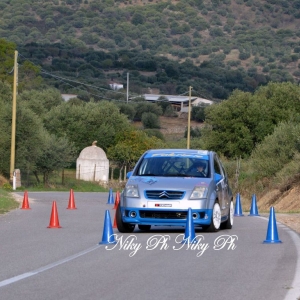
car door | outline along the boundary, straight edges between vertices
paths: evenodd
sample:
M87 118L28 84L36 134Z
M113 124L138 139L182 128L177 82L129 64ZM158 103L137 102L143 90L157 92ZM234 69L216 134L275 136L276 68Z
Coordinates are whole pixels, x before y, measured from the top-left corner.
M219 179L216 183L216 191L218 196L220 207L221 205L222 214L223 214L226 208L227 204L227 198L228 190L227 192L228 187L227 183L226 183L224 170L217 155L215 153L214 160L214 169L215 175L217 174L221 176L215 176L215 178L219 177L218 179Z

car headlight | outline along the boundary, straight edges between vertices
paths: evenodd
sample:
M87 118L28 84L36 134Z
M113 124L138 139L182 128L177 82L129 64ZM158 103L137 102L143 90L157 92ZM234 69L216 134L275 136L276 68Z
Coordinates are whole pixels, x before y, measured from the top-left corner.
M198 186L200 187L195 187L192 193L191 194L190 199L194 199L205 198L207 197L207 193L208 189L206 187L202 187Z
M138 198L139 196L138 186L136 185L127 185L125 189L125 196L128 197L134 197Z

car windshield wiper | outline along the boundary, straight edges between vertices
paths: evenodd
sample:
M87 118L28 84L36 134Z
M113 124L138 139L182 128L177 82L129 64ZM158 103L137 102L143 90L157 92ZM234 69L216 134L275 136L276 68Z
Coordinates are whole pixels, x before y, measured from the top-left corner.
M181 174L179 173L177 174L165 174L164 177L190 177L190 175L185 174Z
M155 174L149 173L151 174L140 174L137 176L164 176L160 174Z

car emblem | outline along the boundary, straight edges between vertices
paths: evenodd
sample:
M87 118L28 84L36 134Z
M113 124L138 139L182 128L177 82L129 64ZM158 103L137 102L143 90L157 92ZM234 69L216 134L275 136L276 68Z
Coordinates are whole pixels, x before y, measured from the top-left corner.
M159 198L170 198L167 192L165 191L164 191L159 194Z

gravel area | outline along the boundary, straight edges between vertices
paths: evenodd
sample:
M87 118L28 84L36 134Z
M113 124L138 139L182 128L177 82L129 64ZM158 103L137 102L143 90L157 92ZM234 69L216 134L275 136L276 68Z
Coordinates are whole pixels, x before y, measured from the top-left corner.
M281 223L287 226L298 233L299 235L300 233L300 213L275 213L276 221ZM269 214L265 213L262 213L259 215L269 218Z

